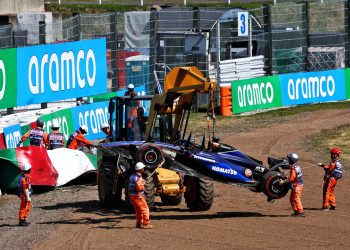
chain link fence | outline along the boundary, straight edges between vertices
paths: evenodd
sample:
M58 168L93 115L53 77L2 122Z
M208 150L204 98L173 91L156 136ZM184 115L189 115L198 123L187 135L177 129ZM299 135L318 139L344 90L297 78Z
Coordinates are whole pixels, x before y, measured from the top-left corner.
M63 20L57 15L49 13L41 14L20 14L17 18L15 24L0 26L0 48L6 48L73 41L103 37L107 38L108 86L109 90L113 91L126 88L127 84L146 85L146 94L153 94L159 90L158 86L162 86L164 77L169 70L176 66L185 66L196 65L206 77L216 77L216 69L220 60L240 58L249 56L249 38L237 36L238 29L237 12L246 10L231 8L200 8L178 7L157 10L119 13L79 14ZM279 3L273 5L265 5L260 8L248 10L252 17L252 56L261 55L265 58L266 74L276 74L342 68L349 66L349 6L348 1Z

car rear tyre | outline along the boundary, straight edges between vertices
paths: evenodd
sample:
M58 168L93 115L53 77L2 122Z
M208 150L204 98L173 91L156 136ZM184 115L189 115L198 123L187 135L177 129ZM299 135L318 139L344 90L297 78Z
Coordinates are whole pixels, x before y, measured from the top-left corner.
M275 171L268 171L262 178L262 190L263 192L268 198L277 199L283 198L288 192L289 190L289 186L287 185L280 186L278 183L281 179L280 177L280 173Z
M214 184L212 181L201 178L193 177L189 176L185 176L185 181L186 191L184 195L187 206L191 211L206 211L210 209L212 205L214 196Z
M150 169L154 169L155 168L164 160L163 153L160 147L152 143L145 143L139 147L137 154L137 160L142 162L150 168Z

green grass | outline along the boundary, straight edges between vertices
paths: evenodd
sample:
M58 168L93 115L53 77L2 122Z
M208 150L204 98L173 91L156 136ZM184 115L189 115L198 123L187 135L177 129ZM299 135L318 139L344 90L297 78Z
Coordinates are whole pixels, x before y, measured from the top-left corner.
M307 138L307 143L309 148L312 149L316 153L321 156L320 158L320 162L328 163L330 160L330 149L334 147L339 147L341 150L341 154L340 156L342 164L344 168L349 168L350 164L350 125L345 125L347 126L342 126L335 129L329 130L324 130L315 136Z
M60 4L62 5L54 4L48 4L46 7L47 11L59 13L61 13L64 18L70 17L71 16L75 13L98 13L117 12L121 12L138 11L147 10L148 8L147 6L143 6L121 5L117 5L105 4L101 5L91 4L86 4L82 5L76 4Z
M91 2L91 4L65 4L69 1L62 1L65 3L60 5L55 3L51 3L46 5L47 11L61 13L64 17L68 17L73 15L73 13L94 13L117 12L139 11L146 10L150 10L153 5L146 5L146 0L144 6L140 6L139 4L132 5L118 4L119 3L126 2L125 0L117 1L113 1L114 4L103 4L99 5L95 0L94 1L90 0L91 1L80 1L83 2ZM260 8L262 5L262 3L235 3L230 5L226 4L218 4L205 3L201 4L190 4L186 7L204 7L221 8L228 7L233 8L238 7L246 9L251 9ZM165 4L176 6L183 6L183 1L163 1L167 3ZM79 2L78 0L72 1L73 3ZM162 4L160 0L158 4Z

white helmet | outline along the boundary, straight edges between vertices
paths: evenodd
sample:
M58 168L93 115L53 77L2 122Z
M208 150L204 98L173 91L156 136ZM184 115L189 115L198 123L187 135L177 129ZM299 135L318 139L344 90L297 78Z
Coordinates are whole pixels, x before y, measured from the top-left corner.
M101 130L108 128L109 128L109 124L107 123L103 123L101 127Z
M80 127L80 131L81 130L85 131L85 133L88 133L88 127L85 125L81 125Z
M146 166L141 162L138 162L135 166L135 170L137 171L142 169Z
M58 129L59 128L59 124L57 120L53 120L51 127L53 129Z
M127 88L130 89L134 89L134 85L132 84L128 84Z
M295 163L299 160L299 156L295 153L289 153L287 156L288 159L290 163Z
M27 163L22 163L21 169L23 170L21 171L28 171L32 168L31 164Z

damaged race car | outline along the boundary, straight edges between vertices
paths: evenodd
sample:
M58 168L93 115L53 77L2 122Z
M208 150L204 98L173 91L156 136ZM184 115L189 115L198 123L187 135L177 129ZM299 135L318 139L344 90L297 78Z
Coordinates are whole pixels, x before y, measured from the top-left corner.
M275 199L283 198L288 193L289 187L285 185L281 187L278 183L282 179L286 179L285 175L279 170L289 168L288 160L268 158L270 168L263 166L261 162L226 144L215 143L215 148L205 148L188 140L179 140L172 144L160 142L151 143L138 141L126 142L126 141L103 144L101 151L104 151L102 166L104 173L99 176L104 178L103 187L99 185L100 201L108 203L120 204L121 190L125 185L126 193L125 198L129 206L128 195L128 176L132 173L133 165L140 160L146 165L147 180L145 193L148 204L153 208L155 195L160 194L165 204L178 205L173 202L166 202L165 195L173 192L169 199L181 200L178 196L183 192L187 206L191 210L209 210L213 202L214 192L213 180L224 183L247 188L255 192L262 192L267 196L267 200L271 202ZM175 177L166 179L158 173L160 168L171 170L182 174L181 180ZM116 172L118 178L114 178ZM105 189L107 184L109 188ZM117 157L118 161L114 162Z
M214 196L214 181L248 188L255 192L261 192L265 194L269 202L284 197L288 192L289 188L278 184L280 180L286 178L281 169L288 168L288 160L268 158L269 167L265 167L262 162L247 155L232 146L221 143L215 136L215 117L213 103L213 91L216 87L216 83L206 78L194 67L181 67L172 69L165 79L164 93L152 96L127 96L111 98L109 106L111 134L109 136L114 142L101 144L98 148L99 169L98 186L100 204L107 206L117 207L121 205L122 197L122 190L125 189L125 199L130 208L132 208L129 200L128 189L128 178L134 169L135 164L140 161L146 165L145 197L150 207L153 208L155 196L160 195L162 203L169 205L177 205L181 203L183 195L188 209L199 211L209 210L212 205ZM214 125L207 141L204 135L201 144L197 144L191 139L192 133L185 139L186 132L193 103L196 95L202 93L207 95L210 101L206 119ZM135 113L135 117L128 116Z

